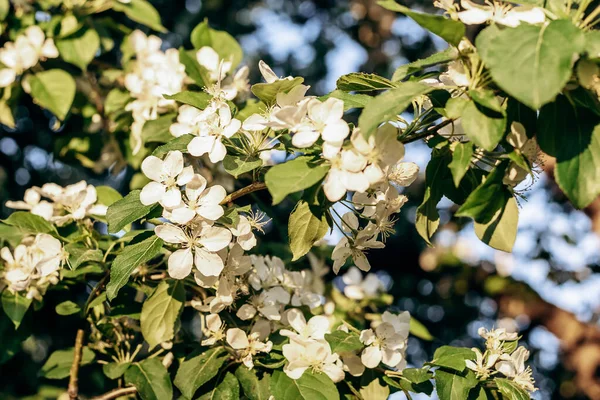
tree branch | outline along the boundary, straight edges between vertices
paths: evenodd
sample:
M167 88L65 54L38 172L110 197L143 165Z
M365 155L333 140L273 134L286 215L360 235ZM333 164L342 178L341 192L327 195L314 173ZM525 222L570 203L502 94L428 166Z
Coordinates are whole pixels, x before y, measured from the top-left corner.
M68 388L68 394L70 400L78 400L78 376L82 353L84 332L81 328L77 332L76 336L73 362L70 371L70 376Z
M230 203L237 199L253 192L266 189L266 184L262 182L255 182L226 196L220 204L221 205L229 204Z
M421 139L423 139L436 133L440 129L444 127L453 123L455 121L452 119L446 119L439 124L429 128L418 134L404 138L401 138L400 141L404 144L411 143Z
M130 386L132 387L128 387L115 389L104 394L96 397L94 397L90 400L111 400L123 396L136 393L137 391L136 387L134 386Z

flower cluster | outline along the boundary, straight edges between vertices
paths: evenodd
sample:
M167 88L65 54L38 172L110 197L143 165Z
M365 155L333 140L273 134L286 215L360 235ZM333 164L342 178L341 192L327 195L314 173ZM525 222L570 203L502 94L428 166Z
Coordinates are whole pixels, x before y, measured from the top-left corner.
M101 217L106 215L107 205L98 204L98 198L96 189L93 185L87 184L84 180L74 184L62 187L54 183L49 183L45 184L41 187L33 187L26 190L23 201L7 201L6 206L13 209L30 211L32 214L37 215L59 226L63 226L74 221L82 221L89 217Z
M523 22L531 24L539 24L545 22L546 16L542 8L527 5L515 6L499 1L486 1L486 4L479 4L469 0L460 0L460 7L451 0L439 0L434 2L434 6L444 9L453 19L457 19L468 25L476 25L491 22L510 27L515 27Z
M160 113L176 106L175 100L166 99L163 95L171 95L182 91L186 77L184 64L180 63L178 49L170 49L161 52L162 40L153 35L147 37L142 31L136 30L129 37L129 43L135 55L135 60L129 65L129 71L125 77L125 86L134 100L127 104L126 111L132 111L134 121L131 127L131 146L135 155L142 147L142 129L146 121L156 119Z
M476 356L476 360L466 360L465 362L467 367L475 372L478 378L482 379L486 379L498 373L500 373L523 389L530 392L536 391L532 374L531 366L525 366L525 362L529 357L529 351L522 346L517 348L518 334L508 332L504 329L487 330L481 327L478 332L480 336L486 339L486 349L483 353L477 348L472 349Z
M59 271L67 256L60 241L48 234L40 234L24 238L20 244L12 251L7 247L0 249L0 256L4 262L0 266L0 275L1 281L0 286L5 286L12 292L23 292L28 299L40 299L50 285L55 285L59 280Z
M0 62L4 67L0 66L0 88L10 86L16 79L16 78L26 70L38 64L40 60L44 60L48 58L56 58L59 54L52 38L46 38L44 33L39 26L34 25L29 27L21 34L16 38L15 42L6 42L0 50Z

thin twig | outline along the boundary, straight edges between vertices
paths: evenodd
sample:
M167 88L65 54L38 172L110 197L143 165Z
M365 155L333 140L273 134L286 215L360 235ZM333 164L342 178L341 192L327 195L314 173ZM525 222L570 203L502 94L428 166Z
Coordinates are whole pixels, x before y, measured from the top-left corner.
M90 400L111 400L123 396L136 393L137 391L136 387L134 386L130 386L132 387L127 387L123 388L115 389L104 394L96 397L94 397Z
M455 121L452 119L447 119L439 124L424 131L416 135L405 138L399 139L404 144L410 143L427 137L436 133L440 129L444 127L453 123Z
M226 196L220 204L223 205L230 203L239 198L250 193L257 191L266 189L266 184L262 182L255 182Z
M70 376L68 388L68 394L70 400L78 400L78 377L79 369L82 355L84 332L82 329L79 329L76 336L73 362L70 371Z

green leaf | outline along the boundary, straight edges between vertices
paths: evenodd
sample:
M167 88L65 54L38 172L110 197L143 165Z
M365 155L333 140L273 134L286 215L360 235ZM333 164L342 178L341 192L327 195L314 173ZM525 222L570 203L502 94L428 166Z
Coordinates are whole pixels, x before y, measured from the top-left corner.
M503 378L495 378L494 380L500 392L504 395L507 400L529 400L530 396L526 391L513 381Z
M56 233L56 230L52 224L41 217L25 211L15 211L8 218L2 221L7 225L14 227L22 236L30 235L34 235L38 233Z
M32 300L19 293L13 293L8 290L3 290L1 298L2 308L5 314L8 316L15 326L15 329L18 329L20 325L22 320L30 306L32 302Z
M0 0L0 21L4 21L8 14L10 10L10 1L8 0Z
M450 170L452 174L454 185L458 187L462 179L469 168L473 153L473 143L454 142L453 146L452 160L448 165Z
M505 115L506 111L496 96L493 91L487 89L483 89L472 89L468 91L469 95L474 102L478 105L482 107L496 112L500 114Z
M223 364L228 357L225 353L222 347L207 349L201 349L191 355L182 362L181 362L174 381L175 386L180 390L185 397L192 398L197 390L203 385L215 377Z
M65 61L75 65L85 71L88 65L95 57L100 45L100 38L95 29L85 27L66 37L61 38L56 41L56 45L60 53L61 58Z
M433 335L429 331L420 321L411 316L409 330L411 334L423 340L430 341L434 339Z
M206 20L195 27L192 32L190 39L195 49L198 50L202 47L206 46L211 47L216 51L220 58L232 62L232 70L243 60L243 52L241 47L237 41L228 33L224 31L220 31L210 28Z
M460 98L454 98L448 101L450 107L454 107L453 103L462 103L461 112L461 123L467 137L473 141L478 146L490 151L494 150L504 135L506 124L506 119L504 115L487 110L473 102Z
M78 243L72 243L65 246L65 250L69 253L69 265L72 270L76 269L83 264L91 262L102 262L103 258L103 252L99 249L90 249Z
M592 30L585 32L585 51L590 59L600 59L600 31Z
M428 381L433 378L433 374L428 367L424 367L420 368L407 368L402 371L403 377L415 384L420 384Z
M451 61L457 58L458 54L457 49L450 47L448 49L434 54L424 59L422 59L403 65L396 69L392 77L392 81L400 81L407 77L407 76L426 68Z
M63 70L57 69L54 69L27 76L27 83L30 89L30 93L35 103L51 112L60 120L64 120L69 112L75 96L76 89L76 85L74 80L70 74Z
M451 369L460 372L464 371L466 367L465 360L470 360L475 359L475 354L471 349L451 346L440 346L434 353L433 359L430 363L436 366Z
M275 102L277 94L281 92L286 93L295 87L303 83L304 79L301 77L296 77L292 79L279 79L274 82L270 83L259 83L252 85L251 90L254 95L267 105L271 105Z
M498 210L489 222L485 224L480 224L476 222L474 227L477 237L485 243L494 248L500 250L507 252L511 252L516 239L518 224L518 207L515 199L511 196L502 209Z
M0 100L0 124L2 124L8 127L9 128L13 129L16 127L15 122L11 108L4 100Z
M169 129L173 122L176 116L175 112L169 114L163 115L154 120L150 120L145 122L142 129L142 140L146 143L157 142L162 143L166 143L174 138Z
M223 381L213 388L210 392L203 395L198 400L239 400L239 385L238 381L235 376L231 372L227 372L224 377Z
M144 400L160 400L173 398L173 390L170 378L167 370L158 358L148 358L139 363L132 364L126 371L124 377L126 383L135 386L140 397Z
M438 369L435 374L436 389L440 400L464 400L469 397L469 393L479 382L474 373L470 370L468 370L464 373L449 372L442 369Z
M297 204L291 214L289 220L288 229L289 243L293 256L292 261L296 261L310 251L315 242L323 238L327 232L329 226L324 215L320 219L312 213L308 203L301 200Z
M440 15L434 15L416 12L395 2L394 0L377 1L379 5L391 11L400 12L413 19L418 24L429 31L439 36L451 44L457 46L461 40L465 35L465 25L461 22L446 18Z
M102 368L103 372L108 378L113 380L121 377L126 371L130 367L131 363L129 362L120 363L114 362L109 362L111 363L104 364Z
M106 218L108 222L108 233L117 233L131 223L142 218L151 212L157 205L144 206L139 200L140 190L134 190L122 199L117 201L110 206L107 211Z
M429 397L433 391L433 384L429 381L425 381L421 383L414 383L404 377L400 377L398 381L393 380L391 377L385 376L384 375L383 379L390 387L396 390L400 389L401 390L417 393L422 393L427 394Z
M56 306L55 310L58 315L65 316L75 314L81 311L81 308L75 303L71 301L64 301Z
M337 81L336 85L338 89L346 92L357 91L363 91L384 90L397 87L398 85L388 79L375 74L369 74L356 72L341 76Z
M315 162L309 157L299 157L289 161L274 166L265 174L265 182L269 191L273 198L273 205L277 204L283 200L287 195L306 189L314 185L323 179L329 170L330 166L326 164L319 164Z
M123 198L121 194L110 186L96 186L97 198L97 203L107 206L110 206L117 201Z
M426 186L423 201L417 209L415 226L418 232L428 245L432 245L431 238L437 230L439 226L439 214L437 210L437 205L443 196L441 188L441 183L445 176L447 168L445 159L442 153L438 150L434 149L431 159L426 168Z
M110 280L106 287L108 300L111 300L115 298L118 292L127 282L132 272L140 265L150 260L158 255L162 249L163 241L156 236L151 236L146 239L138 243L132 245L126 246L120 254L112 262L110 274Z
M132 0L128 3L114 2L112 7L117 11L123 12L132 20L159 32L166 32L166 29L162 25L160 15L151 3L145 0Z
M361 396L365 399L374 400L387 400L390 394L390 390L388 386L382 386L378 378L372 380L369 384L361 388L359 392Z
M268 400L270 396L270 381L271 377L267 372L263 373L263 378L259 380L256 374L256 369L248 369L245 365L240 365L236 370L235 374L243 390L243 394L250 400Z
M251 171L262 166L264 161L258 157L254 156L236 156L227 154L223 160L223 166L225 170L236 178L243 174Z
M332 352L336 353L351 352L355 352L364 348L364 346L360 340L359 335L354 332L349 332L347 333L339 330L329 334L325 334L325 338L330 345Z
M124 111L126 106L132 99L128 91L122 90L115 88L110 91L107 95L104 104L104 110L106 114L110 114Z
M344 102L344 111L357 108L364 108L369 101L371 100L371 96L366 95L362 94L353 94L340 90L334 90L328 94L319 98L319 100L324 101L330 97L339 99Z
M556 158L555 177L559 186L576 208L583 208L590 204L600 193L600 119L586 108L574 108L565 97L560 96L556 101L543 107L540 111L538 122L538 143L543 151Z
M272 375L270 388L275 400L339 400L339 394L335 385L327 375L323 373L314 373L309 370L305 371L301 378L294 380L288 377L284 372L276 370Z
M187 104L202 110L206 108L212 99L212 96L205 92L197 92L185 91L170 95L163 95L167 99L172 99L184 104Z
M68 348L70 349L58 350L52 353L46 362L42 367L40 371L40 375L48 379L62 379L68 377L74 358L74 348ZM80 367L89 364L94 360L95 356L94 352L87 347L83 347Z
M470 217L477 222L482 224L486 224L491 221L496 214L498 210L502 209L508 200L512 195L507 187L503 184L503 180L506 164L504 163L494 168L487 177L485 181L474 190L467 198L463 205L456 211L456 216L463 216Z
M179 317L183 309L183 304L185 301L185 295L184 282L181 280L164 280L159 284L154 292L143 304L140 321L141 325L141 330L145 340L149 343L151 349L163 342L169 341L173 339L178 329L179 321Z
M210 85L211 83L208 71L202 66L198 62L196 58L196 53L194 50L188 51L181 47L179 50L179 59L181 63L185 66L185 71L188 76L200 87L205 87ZM202 92L194 92L195 94L200 95L208 95L208 93ZM168 98L167 95L163 97Z
M583 31L576 27L569 20L556 20L544 25L521 24L517 27L500 29L496 24L485 29L477 36L476 45L480 55L488 68L496 84L510 95L533 109L537 109L554 99L564 87L572 75L572 67L578 53L583 52L584 42Z
M13 322L2 312L0 310L0 336L2 339L0 346L0 365L5 363L18 353L22 352L22 342L30 336L31 332L30 322L33 318L26 318L27 323L22 323L19 329L15 330Z
M183 153L188 153L187 147L189 143L194 137L193 135L189 134L185 134L170 141L165 144L158 147L153 151L152 155L153 155L159 158L163 158L169 151L180 151Z
M380 124L387 121L396 120L397 116L403 112L411 103L418 96L431 92L435 88L416 82L407 82L403 83L397 83L398 87L375 97L366 105L358 120L358 124L362 134L368 137L373 133Z

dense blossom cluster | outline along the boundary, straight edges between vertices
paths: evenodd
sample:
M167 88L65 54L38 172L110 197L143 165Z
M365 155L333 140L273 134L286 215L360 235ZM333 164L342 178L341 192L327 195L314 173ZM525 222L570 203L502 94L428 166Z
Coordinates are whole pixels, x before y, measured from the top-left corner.
M510 379L526 391L531 392L537 390L534 385L531 367L524 365L529 357L529 351L523 346L515 347L519 338L517 333L508 332L504 329L487 330L481 327L478 332L480 336L486 339L486 348L483 353L477 348L472 349L476 356L476 360L466 360L466 366L475 372L478 378L486 379L495 374L499 373Z
M46 38L44 33L40 27L35 25L29 27L12 42L6 42L0 50L0 62L5 68L0 67L0 88L8 87L26 70L37 65L40 60L42 61L48 58L54 58L58 57L59 53L52 38Z
M33 187L26 190L23 201L7 201L6 206L13 209L30 211L32 214L37 215L59 226L62 226L74 221L80 222L87 218L92 216L101 217L105 215L107 211L107 206L98 203L97 193L96 189L93 185L87 184L84 180L77 183L63 187L53 183L49 183L45 184L41 187Z
M0 251L0 256L5 264L0 266L0 276L3 280L0 284L0 291L4 285L10 291L24 294L27 299L35 299L40 300L48 287L55 284L59 281L59 271L67 256L60 241L48 234L40 234L24 238L20 244L12 251L7 247L3 247Z

